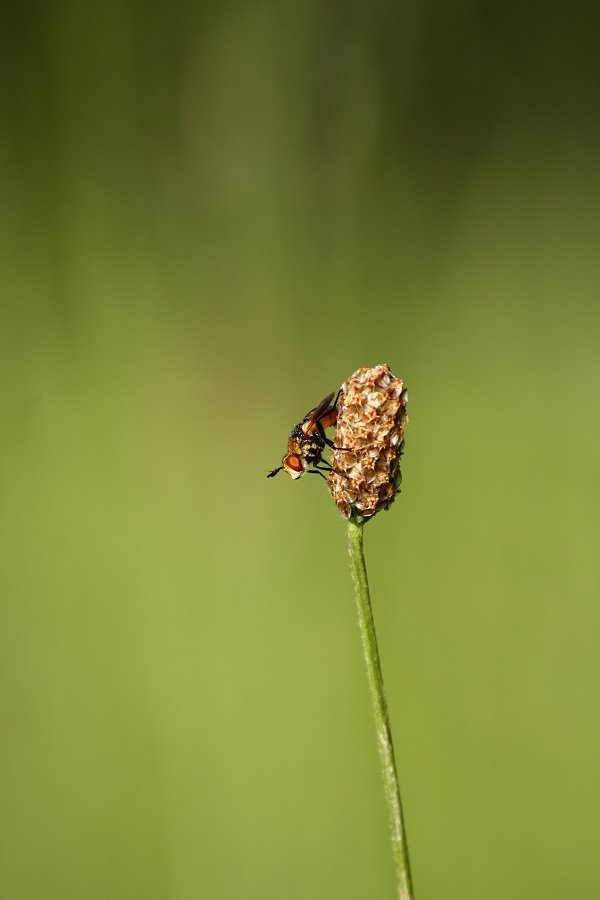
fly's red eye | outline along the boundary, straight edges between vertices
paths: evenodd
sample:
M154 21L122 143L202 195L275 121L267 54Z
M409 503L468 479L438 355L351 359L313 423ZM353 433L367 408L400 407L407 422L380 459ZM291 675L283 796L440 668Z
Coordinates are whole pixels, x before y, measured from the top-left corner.
M288 466L292 469L296 471L301 471L303 467L302 466L302 461L297 455L291 454L287 456L286 462Z

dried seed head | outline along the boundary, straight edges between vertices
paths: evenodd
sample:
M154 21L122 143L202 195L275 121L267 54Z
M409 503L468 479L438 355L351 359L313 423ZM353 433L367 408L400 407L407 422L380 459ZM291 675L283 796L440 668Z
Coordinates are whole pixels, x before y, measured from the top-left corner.
M386 363L372 368L360 368L343 384L339 398L335 447L332 456L333 471L329 477L329 486L339 511L347 519L355 513L362 517L371 517L381 509L387 509L394 499L401 478L399 462L403 447L404 426L407 422L406 413L407 394L402 381L394 377Z

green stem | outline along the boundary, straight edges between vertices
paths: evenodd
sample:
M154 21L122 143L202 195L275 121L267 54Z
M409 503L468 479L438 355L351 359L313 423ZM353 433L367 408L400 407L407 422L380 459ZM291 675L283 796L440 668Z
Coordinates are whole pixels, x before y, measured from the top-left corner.
M354 586L362 641L374 711L376 730L386 798L390 819L392 844L396 869L399 900L412 900L413 894L407 844L390 725L369 591L363 546L363 522L354 518L348 521L348 541L351 572Z

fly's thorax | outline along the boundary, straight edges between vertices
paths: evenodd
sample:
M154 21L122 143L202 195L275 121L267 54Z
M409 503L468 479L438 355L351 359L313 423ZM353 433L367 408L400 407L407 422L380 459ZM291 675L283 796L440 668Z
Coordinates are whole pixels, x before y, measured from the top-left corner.
M288 442L288 454L293 454L302 455L302 445L304 436L301 432L298 434L296 433L298 429L296 428L290 435Z
M290 434L289 438L288 443L290 447L293 445L299 447L302 442L305 438L305 434L302 423L300 423L295 426Z
M302 446L302 454L308 463L318 460L321 458L325 445L322 439L318 433L316 433L306 440L304 442Z

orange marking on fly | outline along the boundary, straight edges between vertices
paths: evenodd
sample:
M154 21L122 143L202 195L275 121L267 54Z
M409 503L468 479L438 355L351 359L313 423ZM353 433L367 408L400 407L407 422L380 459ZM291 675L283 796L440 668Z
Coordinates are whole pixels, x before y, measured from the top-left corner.
M337 408L331 408L328 412L326 412L316 420L310 420L302 423L302 429L305 435L309 435L319 430L319 425L323 430L336 424L337 418Z

